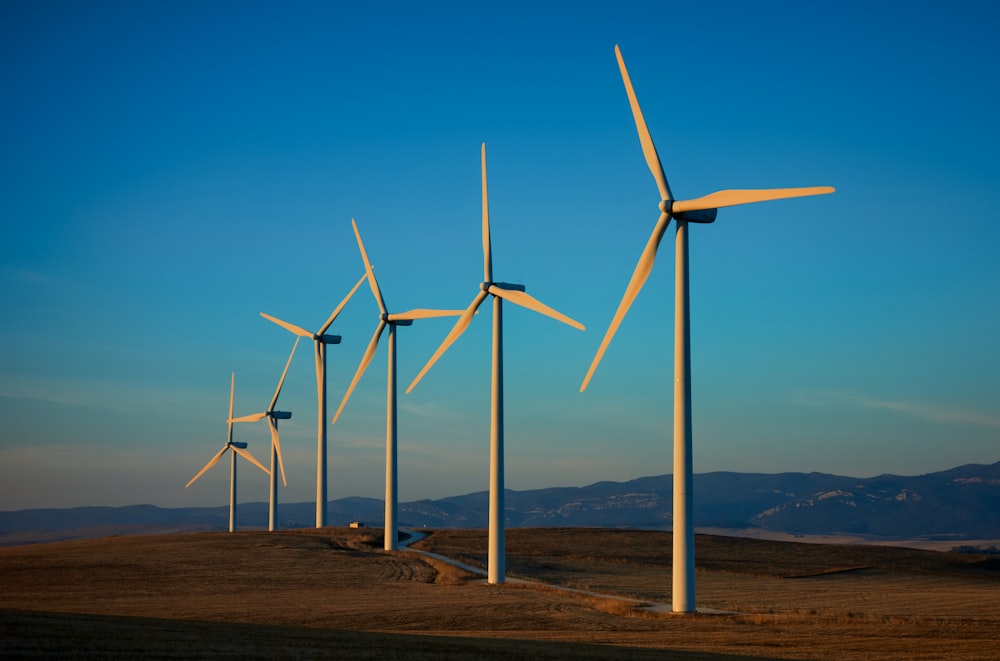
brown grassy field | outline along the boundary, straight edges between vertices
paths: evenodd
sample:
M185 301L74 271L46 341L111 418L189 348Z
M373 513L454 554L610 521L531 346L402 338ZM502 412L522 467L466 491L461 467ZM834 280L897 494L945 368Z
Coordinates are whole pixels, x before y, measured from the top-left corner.
M568 593L545 586L558 585L659 603L670 603L670 533L595 529L508 529L508 574L531 582L488 587L479 577L411 552L382 553L380 530L329 528L316 530L133 536L0 548L0 658L68 656L170 658L193 656L454 659L510 658L845 659L1000 659L1000 563L985 557L872 546L829 546L709 536L696 537L698 605L732 614L678 616L653 612L612 597ZM478 565L485 563L486 531L435 531L414 546Z

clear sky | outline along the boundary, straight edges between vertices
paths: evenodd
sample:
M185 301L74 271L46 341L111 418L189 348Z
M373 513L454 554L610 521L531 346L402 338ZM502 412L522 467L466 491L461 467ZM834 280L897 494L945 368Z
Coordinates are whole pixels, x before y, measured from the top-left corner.
M673 230L668 230L656 267L584 394L577 390L658 215L656 186L645 165L613 51L619 43L675 195L688 199L720 189L833 185L835 195L722 209L715 224L692 227L690 248L695 471L818 471L860 476L919 473L1000 460L1000 169L998 12L992 2L678 2L456 3L38 2L0 4L0 296L0 509L151 503L163 506L224 504L229 472L222 463L189 489L182 487L225 442L230 373L236 371L236 415L264 409L292 344L292 335L257 316L262 311L316 330L363 272L349 220L356 217L390 309L467 306L481 279L479 145L487 143L495 273L588 326L584 333L511 305L505 308L507 487L526 489L671 473ZM488 488L490 325L487 309L400 406L399 487L402 500L460 494ZM330 435L329 496L382 496L384 474L385 353L382 349ZM308 501L315 492L316 397L311 345L300 346L278 407L295 413L281 428L289 482L283 501ZM335 410L377 322L377 305L362 288L332 329L344 342L329 349L330 408ZM450 328L450 320L426 320L399 331L399 375L404 389ZM265 462L269 435L264 422L237 427L236 437ZM240 501L267 500L265 476L243 461Z

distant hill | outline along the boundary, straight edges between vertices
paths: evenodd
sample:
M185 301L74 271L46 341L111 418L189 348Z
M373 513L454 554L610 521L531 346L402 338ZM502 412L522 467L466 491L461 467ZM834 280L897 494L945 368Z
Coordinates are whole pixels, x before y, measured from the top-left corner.
M884 475L868 479L816 473L755 474L723 472L694 475L694 520L697 527L752 528L796 534L834 534L875 535L889 539L1000 539L1000 462L990 465L968 465L941 472L911 477ZM589 486L506 492L506 522L511 527L548 526L577 526L669 528L672 521L672 475L665 475L620 482L599 482ZM400 520L410 525L434 527L486 527L489 493L480 492L461 496L400 504ZM370 519L381 520L375 513Z
M1000 462L990 465L973 464L921 476L884 475L868 479L816 473L757 474L721 472L694 475L694 519L697 527L752 528L802 535L825 534L876 535L885 539L941 539L945 540L1000 539ZM564 487L506 492L506 520L509 527L560 526L613 527L669 529L671 525L672 475L663 475L622 482L600 482L584 487ZM197 508L160 508L148 504L123 507L90 507L0 512L0 545L109 535L190 530L225 530L228 526L228 506ZM400 525L416 527L483 528L487 525L488 491L453 497L400 503ZM383 502L377 499L354 497L330 501L328 511L330 525L344 525L356 519L378 528L383 522ZM314 522L315 503L282 503L279 510L281 528L311 527ZM267 503L240 504L240 527L265 528L267 521Z

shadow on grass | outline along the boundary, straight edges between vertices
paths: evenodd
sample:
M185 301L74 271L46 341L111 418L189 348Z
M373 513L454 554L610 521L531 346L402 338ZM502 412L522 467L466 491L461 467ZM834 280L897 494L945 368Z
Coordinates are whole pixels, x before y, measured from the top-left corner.
M394 659L447 659L456 661L511 658L600 660L607 659L676 659L682 661L705 661L764 660L770 657L746 656L573 643L486 638L429 636L260 625L114 616L105 616L0 610L0 659L42 658L200 658L225 656L244 659L307 658Z

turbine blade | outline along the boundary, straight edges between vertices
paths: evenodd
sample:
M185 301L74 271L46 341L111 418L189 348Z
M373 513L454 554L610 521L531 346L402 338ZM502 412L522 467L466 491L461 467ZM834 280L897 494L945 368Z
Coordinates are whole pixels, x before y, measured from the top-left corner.
M415 309L401 313L388 314L388 321L402 321L451 316L458 316L463 314L464 310L446 310L424 309Z
M260 316L288 330L297 336L313 338L314 334L311 332L301 327L282 320L262 312L261 311Z
M314 358L317 389L318 406L322 407L323 403L320 399L323 389L322 384L325 384L325 367L326 361L325 356L326 348L326 344L319 339L314 341Z
M585 330L584 326L578 322L546 305L535 298L524 292L516 290L505 289L494 284L489 287L489 292L505 300L550 317L580 330Z
M379 307L381 314L387 314L387 309L375 276L355 220L352 218L352 224L364 265L365 265L366 273L372 293Z
M584 379L580 388L580 393L585 390L618 327L646 281L654 264L658 247L670 220L670 214L662 213L634 270L625 292L606 333Z
M280 445L280 440L276 423L272 418L268 417L268 421L271 435L271 441L275 451L280 472L282 479L283 486L287 486L285 472Z
M484 260L484 282L492 282L492 268L491 245L489 221L487 185L486 156L486 147L484 142L481 149L482 171L482 233Z
M300 338L296 338L296 339L276 389L267 411L269 412L273 411L275 407L291 362L298 344Z
M718 191L692 200L674 201L672 209L672 213L678 214L683 212L717 208L774 200L827 194L835 192L834 187L825 186L821 187L786 188L780 189L735 189Z
M412 390L440 357L451 345L466 329L469 325L478 308L489 294L485 291L480 291L473 300L469 307L465 310L456 322L452 329L418 375L414 379L405 392L409 394Z
M375 355L380 337L387 323L386 321L380 321L372 338L349 386L332 420L331 424L336 424L338 419L353 391Z
M265 417L268 414L265 412L262 412L236 418L232 418L226 421L230 423L249 422L256 422Z
M233 450L256 466L266 474L270 476L270 471L250 453L246 450L235 446L233 446Z
M185 486L186 489L189 486L202 476L206 472L219 462L229 447L228 445L220 450Z
M336 308L326 322L320 329L317 334L321 336L327 331L334 321L339 315L348 302L353 296L357 290L367 277L367 273L362 275L359 280Z
M227 420L228 425L227 436L227 443L232 443L233 428L233 424L232 420L233 416L234 392L235 384L235 372L233 372L231 378L231 388L229 406L229 414Z
M622 78L625 85L630 105L647 165L656 182L662 200L669 200L673 199L662 165L648 129L623 59L619 48L616 44L615 52Z

